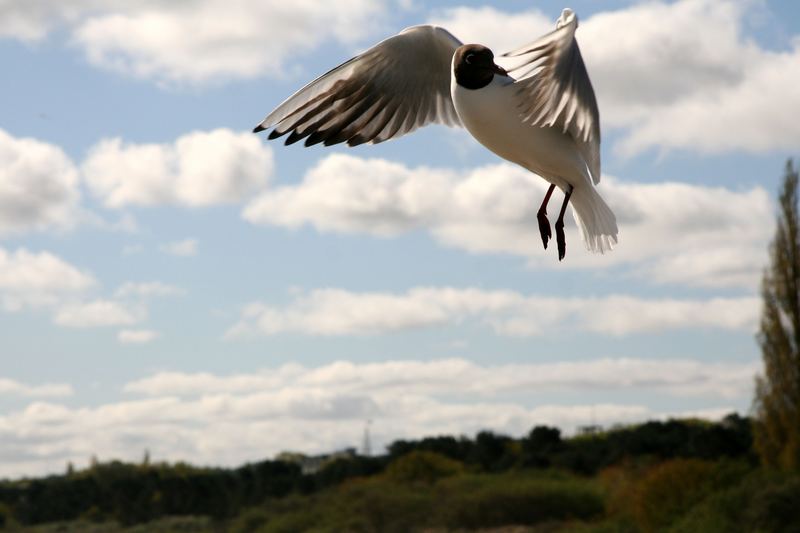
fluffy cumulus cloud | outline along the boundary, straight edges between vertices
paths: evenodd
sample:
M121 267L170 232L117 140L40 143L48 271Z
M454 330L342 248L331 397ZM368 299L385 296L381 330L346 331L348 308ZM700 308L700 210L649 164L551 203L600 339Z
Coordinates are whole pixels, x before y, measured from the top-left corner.
M185 294L184 290L176 286L157 281L139 282L128 281L122 284L113 294L111 298L84 299L61 304L54 313L54 321L57 325L74 328L87 328L121 326L129 326L140 323L147 318L149 301L156 297L179 296ZM118 332L118 340L124 344L146 344L158 338L158 332L148 329L123 329Z
M634 154L651 147L687 149L708 152L742 150L754 152L800 148L800 125L787 110L800 108L800 92L793 89L800 83L800 35L790 40L788 50L777 52L762 48L747 35L746 21L764 7L757 2L740 2L732 0L680 0L676 2L644 2L616 10L603 12L581 19L577 35L598 97L603 125L624 129L623 138L618 147L624 154ZM483 42L500 51L516 48L554 27L539 10L508 12L494 7L462 8L439 11L433 20L451 29L463 40Z
M305 0L290 2L271 0L256 2L245 0L190 0L175 2L148 0L134 2L89 0L64 2L57 0L34 0L23 2L0 2L0 35L30 42L43 39L50 31L61 26L69 30L73 44L83 50L90 63L131 76L166 83L198 83L235 78L247 78L265 74L281 76L288 60L309 51L326 42L352 43L366 35L385 10L384 2L365 0L345 0L334 3L323 3Z
M800 146L800 125L787 110L800 109L800 92L792 89L800 84L800 37L796 37L791 52L765 54L758 62L748 65L748 71L740 82L711 93L699 94L653 110L643 119L639 117L620 146L623 154L634 154L650 147L693 149L709 152L736 151L761 152L780 150L797 150Z
M251 134L222 129L187 133L169 144L128 144L119 139L106 139L93 146L80 168L76 167L67 155L58 147L32 138L15 138L0 128L0 237L14 235L25 231L69 229L81 222L90 222L109 229L127 231L135 228L135 221L128 215L123 215L119 223L108 222L81 207L80 183L82 179L97 199L107 207L171 205L197 207L236 202L264 188L272 174L274 165L271 149Z
M120 326L129 326L143 322L147 318L150 301L154 298L160 297L179 296L185 294L184 290L176 286L157 281L141 282L124 282L109 298L91 298L87 295L75 301L62 302L54 311L53 320L56 325L73 328L90 328ZM124 344L133 343L142 344L150 342L158 337L158 332L147 329L123 329L118 332L118 340Z
M327 157L308 171L302 184L271 189L252 201L242 213L249 222L274 224L294 228L308 223L323 231L352 232L364 232L381 236L395 235L413 228L435 223L435 215L443 206L442 200L453 192L453 177L444 171L422 168L411 170L401 164L379 159L364 159L342 154L334 154Z
M77 223L80 213L78 207L80 197L78 172L71 160L59 147L30 138L16 138L0 128L0 236L33 230L69 228Z
M759 303L756 298L718 298L707 300L649 299L627 296L618 296L569 298L525 295L511 291L491 291L469 288L416 288L402 294L386 293L354 293L338 289L321 289L298 295L284 308L253 302L243 308L239 322L228 330L227 337L232 338L256 334L271 335L285 332L316 335L363 335L387 333L428 327L453 325L476 320L491 327L497 334L528 337L567 331L586 331L600 334L621 336L629 334L693 328L717 328L729 330L753 330L758 317Z
M64 260L46 251L32 252L22 248L11 252L0 247L0 303L5 311L17 311L24 308L52 307L63 301L78 297L95 285L96 281L92 275L83 271Z
M524 256L536 267L582 267L603 268L626 264L634 274L658 283L681 283L699 286L755 288L766 255L764 249L772 231L773 215L768 193L764 189L736 190L674 182L645 184L605 177L598 188L616 214L620 230L620 242L614 251L601 257L585 252L572 219L568 223L568 255L565 263L555 263L551 253L542 249L535 214L548 185L545 181L519 167L506 163L479 167L462 174L449 169L410 168L398 163L334 153L310 169L301 183L272 188L249 203L242 213L249 222L294 228L309 224L321 231L389 236L424 227L440 242L473 252L509 253ZM557 192L551 201L550 213L556 213L562 199Z
M101 294L99 284L93 275L47 251L33 252L23 248L9 251L0 247L0 310L7 312L18 312L29 310L50 314L55 325L71 328L87 328L129 326L140 323L147 318L150 300L155 297L174 296L184 294L182 289L159 281L139 282L125 282L112 294L105 296ZM151 330L132 330L119 332L119 341L124 342L149 342L157 336Z
M183 135L170 144L128 144L119 139L104 140L93 147L82 166L85 179L91 190L106 206L116 208L128 205L152 206L157 205L179 205L195 207L223 203L235 202L265 186L273 170L272 150L263 144L259 138L248 133L237 133L225 128L204 132L194 132Z
M373 419L373 440L378 448L398 438L415 438L436 434L472 434L484 428L519 436L538 424L556 425L569 432L586 423L610 425L685 413L660 411L622 399L625 390L698 398L706 405L691 413L715 417L731 411L751 388L755 363L704 363L688 360L605 359L592 361L481 366L461 359L367 363L337 362L311 368L294 364L248 373L225 375L202 373L160 372L126 384L125 391L137 397L93 407L69 407L52 402L37 401L20 410L0 417L3 475L61 470L67 461L84 464L88 457L138 459L146 447L153 458L211 464L235 464L267 457L286 449L315 453L358 444L365 419ZM611 400L601 403L544 402L539 393L554 388L585 394L587 389L605 391Z

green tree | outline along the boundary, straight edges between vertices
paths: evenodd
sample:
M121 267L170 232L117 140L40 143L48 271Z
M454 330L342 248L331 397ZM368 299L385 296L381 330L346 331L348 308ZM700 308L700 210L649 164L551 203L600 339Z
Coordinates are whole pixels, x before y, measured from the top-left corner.
M421 450L416 450L402 456L390 463L386 469L386 475L393 481L408 483L420 482L431 484L441 478L457 475L464 471L463 464L438 453Z
M798 211L798 174L790 160L786 164L785 176L779 199L779 209L775 237L770 249L770 262L765 271L762 283L763 310L758 338L764 362L764 375L756 377L756 385L754 435L756 448L764 464L788 470L800 470L800 215Z

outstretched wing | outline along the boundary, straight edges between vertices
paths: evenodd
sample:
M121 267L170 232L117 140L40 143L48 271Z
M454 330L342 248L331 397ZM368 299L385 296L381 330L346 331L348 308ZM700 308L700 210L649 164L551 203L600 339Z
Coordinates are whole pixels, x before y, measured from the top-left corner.
M516 50L506 53L502 57L519 57L521 62L507 70L518 80L515 84L522 119L532 125L558 127L572 136L588 166L595 184L600 181L600 141L599 112L594 92L574 34L579 23L572 9L564 9L555 30Z
M401 136L429 123L435 122L451 125L461 125L450 95L451 60L455 51L462 43L443 28L427 25L408 28L344 63L308 84L277 107L255 128L256 132L274 127L268 138L273 139L289 133L286 144L291 144L305 138L305 146L321 143L329 145L345 142L352 146L364 143L376 143Z

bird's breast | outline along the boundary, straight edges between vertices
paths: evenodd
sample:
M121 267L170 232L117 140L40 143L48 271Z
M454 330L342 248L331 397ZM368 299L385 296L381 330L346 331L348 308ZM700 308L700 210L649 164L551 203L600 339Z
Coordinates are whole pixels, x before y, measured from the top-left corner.
M513 78L495 76L490 84L480 89L468 89L458 84L454 77L451 87L451 94L455 108L465 128L482 144L502 157L516 162L513 157L514 148L520 132L515 131L518 127L520 122L515 111L511 85Z
M575 165L579 168L586 165L580 159L572 160L576 158L577 151L571 138L556 128L531 126L520 118L513 77L495 76L492 82L484 88L473 90L467 89L459 85L453 80L451 84L451 96L456 110L462 123L472 136L487 148L504 159L520 165L552 182L562 185L560 178L568 178L564 169Z

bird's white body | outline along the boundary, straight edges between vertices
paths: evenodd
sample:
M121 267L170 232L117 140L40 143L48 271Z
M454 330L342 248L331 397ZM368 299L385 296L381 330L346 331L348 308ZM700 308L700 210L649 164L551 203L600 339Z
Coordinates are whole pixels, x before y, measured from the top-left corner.
M484 88L473 90L464 88L453 79L451 85L451 94L456 110L463 125L475 139L494 153L539 175L563 190L570 184L576 187L586 178L586 167L571 138L554 128L530 126L520 119L513 93L516 89L513 85L514 78L496 75L491 83Z
M615 217L602 198L596 191L587 165L571 136L557 127L532 125L521 120L517 104L513 94L517 89L512 77L495 75L491 83L481 89L468 89L458 84L453 76L451 84L451 96L457 113L463 125L476 140L500 157L517 164L536 174L565 191L572 185L572 198L573 212L584 241L590 250L602 252L611 248L613 243L610 237L617 234Z

